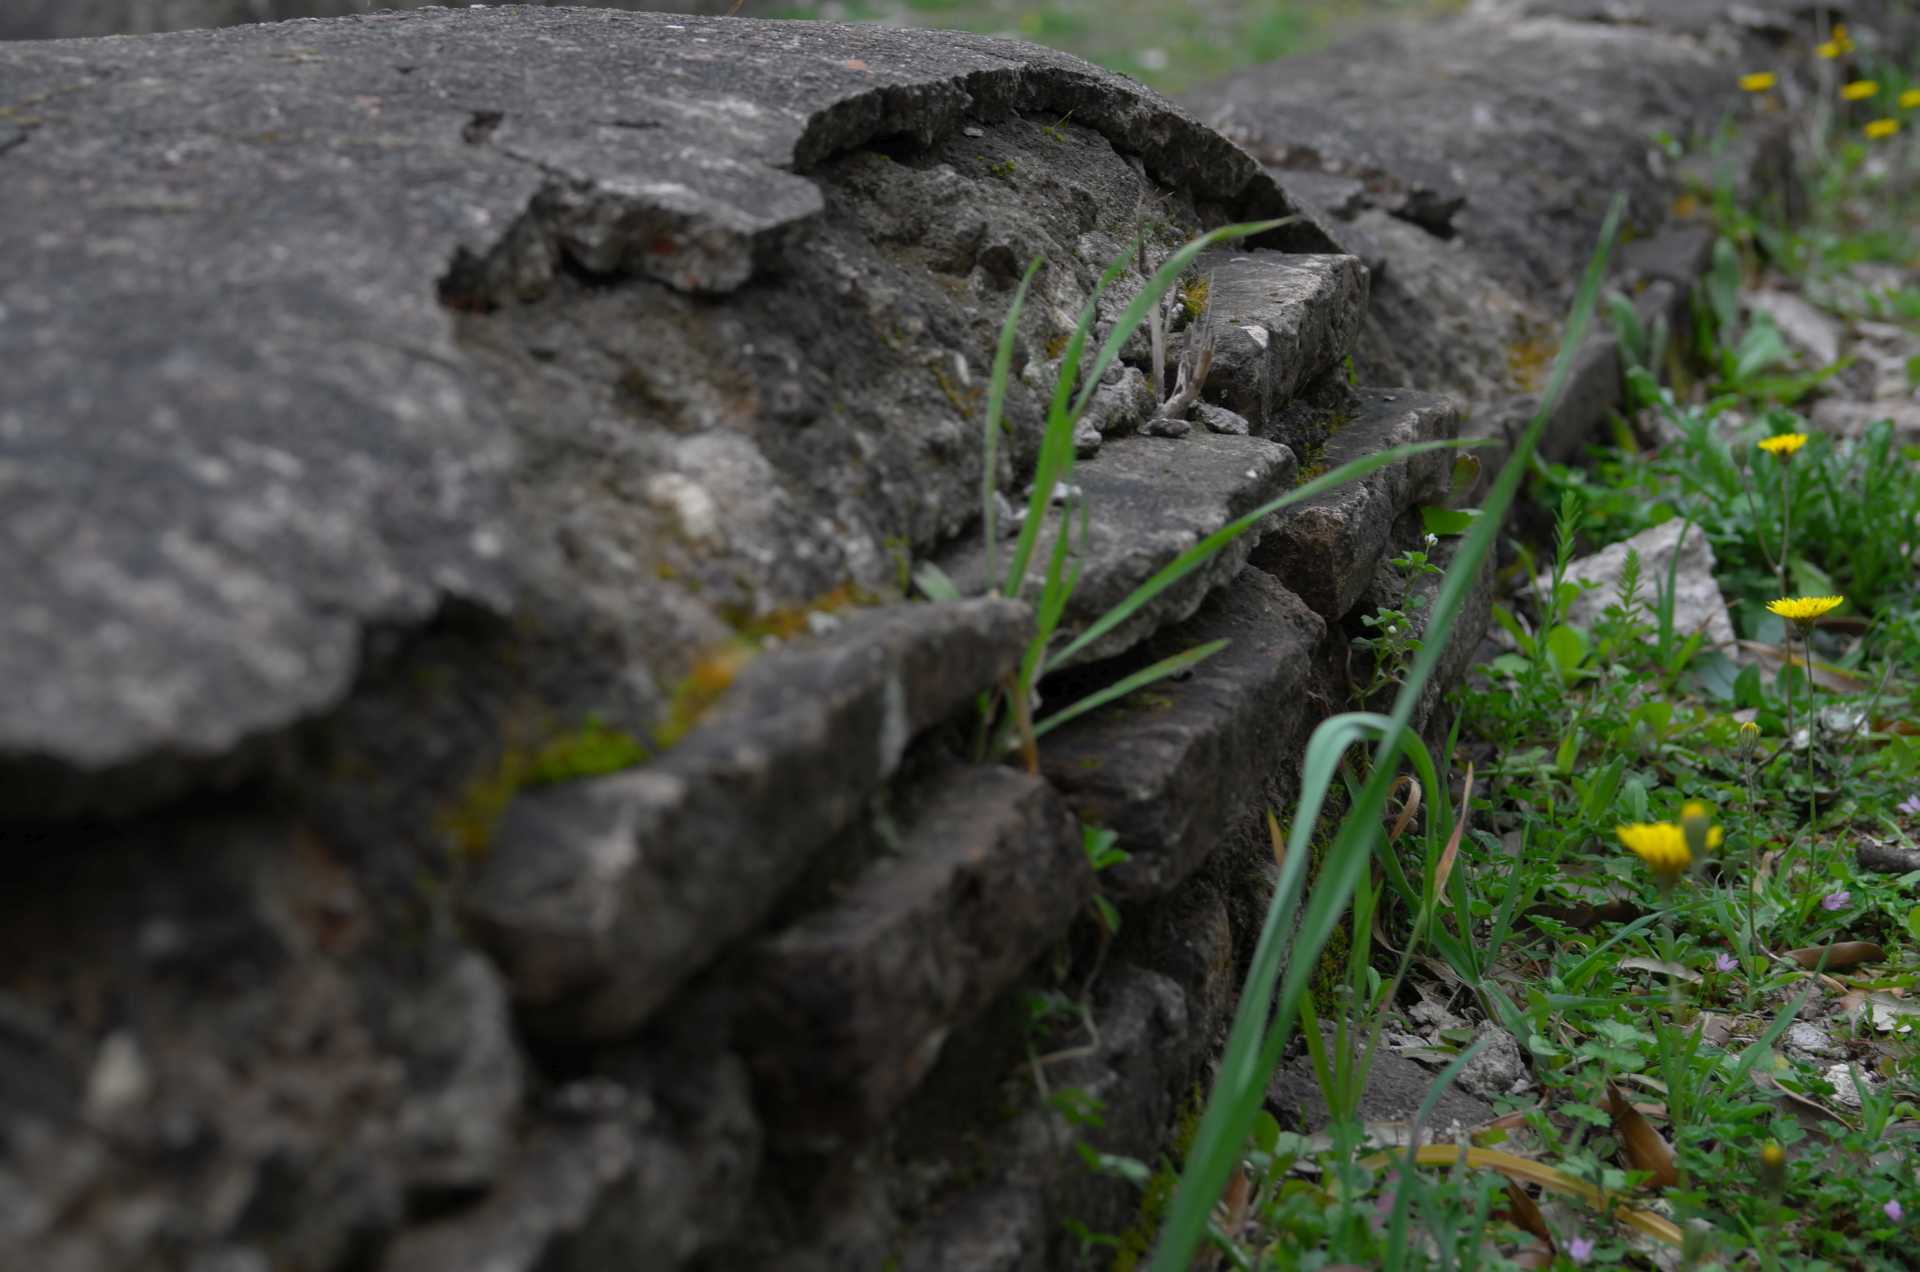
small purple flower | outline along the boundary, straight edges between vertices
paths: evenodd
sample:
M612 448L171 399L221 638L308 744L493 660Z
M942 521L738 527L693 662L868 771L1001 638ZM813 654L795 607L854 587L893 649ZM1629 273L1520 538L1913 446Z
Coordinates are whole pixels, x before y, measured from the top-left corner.
M1595 1244L1591 1239L1583 1237L1574 1237L1567 1243L1566 1252L1571 1261L1576 1264L1585 1264L1592 1256Z
M1896 810L1907 816L1920 816L1920 793L1916 793L1898 805Z
M1725 952L1721 952L1717 956L1715 962L1716 969L1722 973L1729 973L1737 970L1739 963L1733 956Z
M1884 1204L1883 1211L1889 1220L1898 1224L1903 1219L1904 1211L1899 1201L1895 1199Z
M1851 900L1850 890L1840 889L1826 895L1821 902L1822 908L1828 911L1838 911L1847 907Z

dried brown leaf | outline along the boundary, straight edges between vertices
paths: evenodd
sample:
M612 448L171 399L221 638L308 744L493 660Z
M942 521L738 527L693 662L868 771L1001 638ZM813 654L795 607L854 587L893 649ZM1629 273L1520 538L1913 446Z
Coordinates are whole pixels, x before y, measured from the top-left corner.
M1409 775L1403 774L1396 778L1393 789L1398 793L1404 783L1407 792L1402 796L1404 802L1389 832L1389 841L1397 840L1406 830L1418 812L1423 796L1421 784Z
M1554 1239L1539 1206L1520 1184L1511 1177L1505 1177L1506 1188L1509 1204L1507 1219L1516 1227L1537 1237L1545 1243L1550 1251L1555 1248Z
M1810 970L1821 968L1824 955L1824 971L1837 971L1864 963L1884 961L1886 956L1882 947L1872 942L1846 941L1818 947L1808 947L1786 951L1783 956Z
M1615 1129L1621 1138L1624 1155L1630 1168L1650 1173L1652 1186L1663 1188L1678 1186L1679 1178L1671 1148L1641 1112L1630 1103L1612 1082L1607 1085L1608 1109Z
M1434 886L1435 896L1444 898L1446 894L1446 883L1454 866L1465 829L1467 825L1474 782L1474 766L1470 761L1466 770L1459 811L1453 830L1436 867Z

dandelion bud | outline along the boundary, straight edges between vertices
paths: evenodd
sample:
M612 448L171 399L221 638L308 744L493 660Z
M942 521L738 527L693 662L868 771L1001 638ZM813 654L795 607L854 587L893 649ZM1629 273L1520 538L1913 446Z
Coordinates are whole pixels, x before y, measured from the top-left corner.
M1784 1190L1787 1180L1787 1153L1777 1141L1770 1140L1760 1149L1759 1172L1762 1183L1775 1195Z
M1761 727L1754 721L1748 720L1740 726L1738 737L1739 753L1743 761L1750 761L1758 751L1761 738Z

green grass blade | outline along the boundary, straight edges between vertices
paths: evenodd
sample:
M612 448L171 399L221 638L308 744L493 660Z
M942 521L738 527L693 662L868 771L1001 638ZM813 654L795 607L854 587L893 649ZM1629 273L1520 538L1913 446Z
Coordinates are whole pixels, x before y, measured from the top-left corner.
M1413 710L1447 643L1446 637L1498 535L1591 323L1611 246L1624 208L1624 199L1616 195L1578 290L1546 393L1483 504L1483 512L1466 535L1431 606L1427 634L1378 741L1373 768L1358 800L1343 820L1297 931L1291 930L1307 853L1304 842L1291 842L1217 1076L1151 1263L1152 1272L1184 1272L1206 1234L1209 1214L1232 1173L1264 1095L1265 1082L1284 1049L1307 982L1368 861L1395 772ZM1293 841L1308 837L1342 752L1368 729L1349 714L1323 722L1309 741ZM1272 993L1285 942L1290 948L1277 1000ZM1270 1003L1274 1024L1265 1028Z
M1404 1165L1400 1169L1388 1237L1387 1267L1403 1267L1412 1190L1408 1182L1417 1169L1415 1154L1419 1144L1419 1131L1426 1126L1445 1091L1451 1087L1465 1068L1492 1042L1485 1036L1477 1039L1446 1066L1431 1085L1414 1117Z
M1212 641L1159 661L1111 685L1081 699L1035 725L1034 734L1036 738L1076 718L1159 680L1182 672L1219 652L1230 643L1224 639Z
M1006 390L1017 333L1018 322L1030 284L1044 263L1044 257L1036 254L1022 276L1002 327L990 375L983 449L982 504L988 580L998 576L998 532L996 508L998 442L1003 425Z
M1132 247L1108 265L1083 307L1062 356L1060 374L1044 428L1028 500L1027 515L1017 540L1002 594L1011 597L1018 597L1055 487L1071 474L1074 458L1072 439L1074 418L1068 407L1085 341L1097 317L1098 298L1125 269L1131 257Z

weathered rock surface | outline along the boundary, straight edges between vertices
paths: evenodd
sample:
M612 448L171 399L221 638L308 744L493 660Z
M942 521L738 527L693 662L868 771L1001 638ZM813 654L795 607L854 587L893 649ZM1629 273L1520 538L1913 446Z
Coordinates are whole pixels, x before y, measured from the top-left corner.
M1024 605L988 597L945 606L911 605L854 615L829 639L765 655L748 667L695 729L657 761L630 772L529 792L508 808L463 906L479 940L498 958L530 1025L562 1037L601 1039L630 1033L730 940L751 928L806 868L811 854L853 820L863 801L895 771L909 742L1015 666L1031 619Z
M937 776L938 789L905 830L897 859L877 863L834 904L764 942L750 959L753 1004L746 1027L771 1119L782 1134L814 1138L871 1132L918 1086L952 1029L966 1024L1046 948L1090 895L1092 881L1076 824L1048 783L1001 767Z
M1280 253L1213 250L1200 256L1193 271L1207 282L1205 323L1214 337L1212 368L1206 386L1207 397L1245 417L1264 419L1291 400L1297 389L1337 366L1351 351L1367 308L1367 273L1355 257L1286 256Z
M1082 571L1060 625L1063 639L1078 634L1201 539L1277 497L1292 485L1298 465L1287 446L1252 437L1197 432L1181 438L1134 437L1106 444L1096 457L1075 467L1071 483L1078 492L1049 514L1028 569L1026 594L1037 598L1044 585L1050 549L1064 525L1072 533ZM1120 654L1154 630L1190 616L1210 591L1235 576L1260 538L1256 525L1087 647L1072 662L1085 662ZM985 545L972 543L942 561L948 573L964 590L977 591L988 585ZM1008 545L996 545L1000 570L1010 569Z
M0 356L16 368L0 406L0 507L5 508L0 670L23 689L0 704L0 755L36 777L7 803L46 806L58 781L144 769L161 792L192 782L187 769L336 706L365 669L369 631L415 629L452 606L543 611L549 623L616 633L631 664L603 690L617 718L658 719L692 649L727 636L731 624L853 582L884 589L896 575L890 540L918 552L958 530L979 506L978 384L1009 279L1037 249L1057 261L1033 306L1036 344L1052 337L1163 180L1179 193L1168 234L1197 225L1196 203L1236 216L1287 213L1286 199L1246 156L1136 86L1030 45L873 27L758 24L596 10L503 9L382 14L320 26L275 25L98 45L26 43L0 47L9 122L25 130L0 185ZM1276 230L1274 245L1325 251L1332 244L1309 224ZM764 279L727 317L699 305ZM1057 140L1021 114L1074 121ZM1031 438L1031 398L1014 413Z
M1231 643L1180 680L1162 683L1105 712L1069 724L1048 737L1043 756L1044 773L1062 790L1083 822L1116 831L1131 859L1102 876L1102 889L1120 898L1141 898L1168 891L1195 869L1221 839L1265 799L1273 754L1285 751L1302 715L1300 707L1314 683L1313 657L1327 629L1320 617L1265 572L1249 568L1186 623L1163 630L1132 659L1142 665L1221 638ZM1071 701L1071 686L1060 698Z
M1275 522L1253 554L1254 563L1273 573L1323 617L1335 621L1345 616L1368 586L1398 518L1419 503L1435 501L1447 493L1452 453L1437 449L1398 460L1366 476L1276 514ZM1368 390L1359 392L1352 413L1325 444L1317 466L1324 471L1401 445L1450 439L1458 433L1458 409L1447 399L1408 390Z
M419 8L435 2L463 8L473 0L12 0L0 16L0 40L61 38L150 33L226 26L235 24L367 14L374 11ZM731 4L707 0L594 0L592 7L717 13L726 11ZM556 4L560 0L531 0L535 3Z
M1367 1088L1357 1111L1362 1122L1380 1131L1409 1129L1433 1085L1436 1074L1411 1059L1382 1049L1372 1056ZM1310 1059L1303 1053L1284 1062L1268 1084L1267 1102L1287 1124L1304 1131L1325 1130L1332 1116L1314 1074ZM1421 1125L1422 1142L1452 1143L1494 1118L1495 1110L1484 1099L1453 1086L1442 1093L1427 1121Z
M1258 148L1259 161L1139 86L1043 49L966 35L549 8L429 10L151 38L0 45L0 654L0 836L21 869L0 912L0 1266L42 1270L425 1268L1069 1266L1068 1217L1117 1233L1139 1209L1132 1186L1085 1171L1073 1143L1157 1161L1204 1081L1273 877L1258 809L1287 818L1304 736L1348 695L1340 643L1452 456L1412 461L1263 526L1041 686L1050 706L1205 638L1232 640L1211 662L1042 738L1040 777L979 766L972 705L1020 656L1030 617L1018 602L898 605L916 560L983 586L982 490L1020 501L1060 349L1102 269L1147 228L1147 266L1210 225L1309 214L1211 262L1221 362L1185 437L1150 437L1147 338L1129 341L1067 495L1087 514L1071 633L1197 541L1322 464L1455 427L1451 391L1496 435L1531 413L1563 305L1613 187L1629 186L1638 241L1615 277L1647 310L1679 315L1700 246L1661 232L1674 184L1648 137L1719 110L1755 25L1674 10L1539 17L1542 1L1239 78L1200 101ZM1044 254L1018 333L998 471L983 472L985 372L1016 279ZM1111 943L1093 931L1086 857L1065 808L1115 829L1133 859L1093 880L1124 913ZM1554 445L1572 447L1617 398L1617 353L1587 349ZM1034 1075L1103 1102L1100 1127L1071 1124ZM1141 284L1130 269L1098 304L1101 338ZM1441 669L1455 675L1478 619L1469 617ZM1347 354L1361 377L1419 388L1351 391Z
M1667 222L1673 165L1650 140L1661 132L1680 138L1739 103L1726 52L1761 34L1788 29L1803 16L1789 3L1731 6L1712 0L1695 4L1619 6L1600 0L1492 0L1461 21L1397 26L1309 59L1244 72L1189 97L1205 119L1250 149L1287 187L1329 215L1336 235L1374 266L1373 304L1353 357L1365 382L1413 385L1475 403L1540 393L1562 318L1614 192L1629 195L1628 224L1642 237ZM1778 137L1758 125L1745 153L1728 158L1735 179L1746 180ZM1565 432L1583 435L1588 411Z
M1673 622L1676 635L1683 640L1697 632L1703 635L1706 648L1731 650L1736 639L1730 615L1715 578L1715 559L1701 527L1674 519L1569 564L1565 579L1581 589L1569 605L1565 615L1571 624L1589 630L1608 608L1618 605L1618 593L1628 553L1637 553L1639 567L1638 597L1643 608L1640 621L1651 623L1659 595L1667 591L1669 571L1673 571ZM1535 581L1536 590L1544 597L1552 579L1545 575Z

